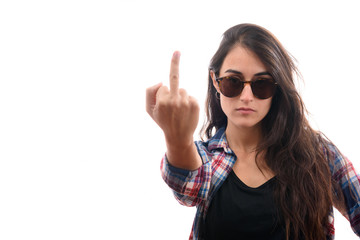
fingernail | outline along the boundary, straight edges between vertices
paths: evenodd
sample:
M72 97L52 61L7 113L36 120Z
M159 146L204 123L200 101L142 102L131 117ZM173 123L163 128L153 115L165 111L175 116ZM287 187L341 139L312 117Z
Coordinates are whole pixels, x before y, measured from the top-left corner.
M179 51L175 51L173 55L173 57L177 57L176 58L180 57L180 52Z

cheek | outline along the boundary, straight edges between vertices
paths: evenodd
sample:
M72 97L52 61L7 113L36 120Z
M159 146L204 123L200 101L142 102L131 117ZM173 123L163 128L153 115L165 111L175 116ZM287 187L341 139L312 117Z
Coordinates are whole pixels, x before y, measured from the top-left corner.
M263 111L265 115L268 113L271 107L272 102L272 98L270 99L264 100L267 102L265 103L264 104Z
M232 107L233 104L222 96L220 98L220 105L223 111L227 116L228 114L228 113Z

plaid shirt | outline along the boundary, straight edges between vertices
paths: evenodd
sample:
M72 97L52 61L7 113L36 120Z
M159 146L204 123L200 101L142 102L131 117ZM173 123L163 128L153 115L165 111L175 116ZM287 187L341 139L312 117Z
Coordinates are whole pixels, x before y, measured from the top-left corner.
M229 174L236 160L234 152L230 149L225 136L225 128L221 128L211 139L205 142L199 141L195 142L198 152L202 158L203 164L199 169L192 171L176 168L170 165L165 155L161 162L161 173L164 180L173 191L175 197L182 205L189 206L196 206L197 210L189 240L201 240L200 226L204 220L211 201L215 194ZM329 144L332 154L335 154L335 160L332 164L329 160L330 169L332 176L341 187L345 196L346 212L341 212L350 222L352 229L360 237L360 175L357 175L350 161L343 157L334 145ZM329 224L327 230L327 239L334 239L335 230L334 227L334 215L332 209L329 215Z

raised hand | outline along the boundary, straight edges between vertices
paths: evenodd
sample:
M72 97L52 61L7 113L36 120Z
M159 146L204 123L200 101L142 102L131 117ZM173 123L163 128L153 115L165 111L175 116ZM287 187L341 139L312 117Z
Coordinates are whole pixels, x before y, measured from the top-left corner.
M163 131L166 139L168 160L173 166L191 170L200 167L202 163L200 157L197 152L196 147L193 141L193 135L198 123L199 117L199 106L196 100L192 97L188 95L184 89L179 89L179 68L180 52L174 52L171 63L170 74L170 90L165 86L158 84L147 89L146 94L146 110Z
M149 114L164 132L167 142L171 144L181 145L188 144L193 141L193 135L198 123L199 115L199 106L194 98L188 95L184 89L179 89L179 70L180 52L175 51L171 60L170 77L170 91L167 86L162 86L162 84L158 84L147 89L146 94L146 109Z

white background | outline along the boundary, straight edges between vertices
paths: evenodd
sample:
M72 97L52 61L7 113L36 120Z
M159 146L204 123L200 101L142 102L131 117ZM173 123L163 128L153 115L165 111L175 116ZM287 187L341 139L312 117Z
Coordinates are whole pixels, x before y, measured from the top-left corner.
M322 130L353 162L356 168L360 169L358 138L360 133L359 118L360 15L357 1L225 1L148 1L144 0L114 1L103 0L21 1L0 1L0 239L186 239L189 234L195 210L178 204L160 176L159 166L165 147L161 132L145 112L145 88L159 82L168 83L170 59L174 50L182 51L180 85L197 98L201 106L201 125L204 115L203 108L207 84L207 69L210 59L219 45L222 33L235 24L246 22L259 24L272 31L296 59L305 82L298 85L311 116L313 127ZM357 239L346 220L336 214L336 239Z

